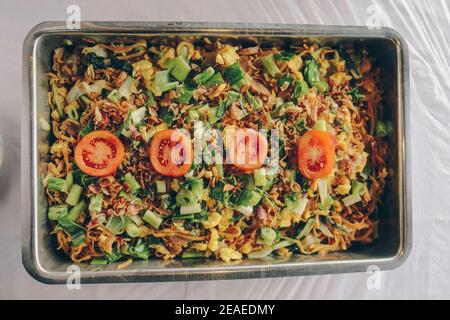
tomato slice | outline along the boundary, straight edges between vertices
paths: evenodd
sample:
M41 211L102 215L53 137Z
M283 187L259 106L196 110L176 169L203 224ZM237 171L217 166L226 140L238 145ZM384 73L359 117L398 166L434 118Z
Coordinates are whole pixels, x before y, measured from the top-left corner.
M226 141L228 160L236 167L243 170L245 173L249 173L262 166L268 153L268 143L266 137L265 137L254 129L245 128L243 129L237 129L226 133Z
M298 146L298 165L302 175L310 179L322 178L329 174L333 168L335 160L335 141L333 136L326 132L314 129L307 132L301 137Z
M91 176L101 177L113 174L124 159L124 146L118 137L112 133L107 131L100 130L88 133L77 145L75 149L75 161L78 167L85 173Z
M179 177L185 175L191 168L193 160L193 152L191 138L178 130L167 129L156 133L151 142L149 150L150 160L153 167L157 172L163 175L173 177Z

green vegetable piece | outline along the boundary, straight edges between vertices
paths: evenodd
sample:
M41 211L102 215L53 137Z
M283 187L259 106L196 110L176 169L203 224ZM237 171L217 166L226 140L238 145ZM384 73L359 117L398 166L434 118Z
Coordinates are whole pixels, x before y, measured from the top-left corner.
M139 237L140 234L139 229L139 227L134 223L132 222L128 224L125 229L126 233L131 237Z
M129 217L125 216L112 216L108 221L106 225L106 228L111 231L114 235L121 234L124 232L127 226L131 221Z
M53 177L49 177L48 180L48 188L49 190L58 191L67 192L68 188L67 185L67 181L64 179Z
M197 85L201 85L203 84L215 74L215 72L214 68L210 67L209 67L194 77L193 80Z
M121 98L121 96L118 90L114 89L107 95L107 99L114 103L118 103Z
M156 185L157 193L166 193L167 191L166 182L163 180L157 180L155 181Z
M78 202L80 197L83 190L84 189L80 186L76 184L74 184L71 188L69 193L66 199L66 203L70 205L75 206Z
M357 195L361 195L361 193L363 190L364 184L356 180L355 179L352 183L351 191L352 189L352 194Z
M264 245L272 245L275 240L277 236L277 234L275 230L269 227L262 227L260 230L260 237Z
M77 203L74 207L71 208L67 216L67 219L74 221L78 218L83 211L87 209L87 205L85 201L81 200L81 201Z
M379 120L376 123L375 131L376 135L377 136L381 137L385 137L393 133L394 131L394 129L392 123L389 122L385 123L383 121Z
M144 215L143 217L144 221L145 221L150 224L150 225L156 229L160 226L163 220L161 216L154 212L149 210L147 210Z
M200 119L200 115L198 111L194 109L192 109L188 111L188 116L190 121L194 121Z
M48 219L52 221L55 221L62 217L67 215L68 213L68 206L66 205L52 205L54 206L50 206L48 210Z
M262 197L261 193L257 192L256 190L252 190L246 189L241 194L238 200L237 204L241 206L248 207L252 207L257 205L260 201Z
M191 70L191 68L188 62L182 56L178 56L178 57L174 59L174 64L172 70L171 68L171 73L173 77L174 77L181 82L183 82L187 77Z
M131 192L133 193L141 189L141 186L134 176L130 173L129 172L125 174L124 178L125 182L128 186L129 187Z
M304 226L300 231L296 237L296 239L301 240L305 237L310 233L312 229L314 224L315 218L311 217L313 218L309 218Z
M240 66L239 62L235 62L224 70L224 76L227 81L232 84L234 84L242 80L244 80L245 74L241 67Z
M182 259L188 259L203 258L205 257L205 253L204 252L194 251L184 251L181 256Z
M197 202L197 198L195 196L192 191L184 189L180 189L182 190L179 190L176 196L176 201L177 205L182 206L184 206L196 203Z
M225 83L220 72L216 72L213 76L208 79L204 84L205 88L208 89L216 85Z
M327 132L327 125L325 121L326 120L319 120L315 123L314 128L314 129Z
M169 126L171 126L173 124L174 120L174 114L172 110L171 110L167 107L161 107L158 116Z
M261 187L265 187L266 183L266 169L264 168L259 168L254 171L254 175L255 185Z
M131 77L129 75L122 84L118 90L118 94L119 93L121 97L128 98L133 92L133 88L137 80Z
M103 199L103 195L102 193L98 193L90 198L90 201L88 209L92 212L101 212L102 205Z
M176 88L178 84L178 82L170 82L170 70L162 70L164 71L160 71L156 72L155 77L155 87L151 89L155 91L152 92L157 96L161 96L160 95L165 92Z
M287 62L291 60L295 55L295 53L287 51L281 51L280 53L276 53L273 55L274 59L282 61L286 61Z
M193 95L194 89L189 87L185 84L181 84L183 85L178 86L178 95L175 99L177 102L185 104L189 104L191 99Z
M95 258L89 263L92 265L105 265L109 263L107 259L105 258Z
M180 206L180 214L183 215L197 213L201 212L201 205L198 203L193 203L195 204L190 204L182 206Z
M311 87L316 87L319 91L323 92L328 90L328 85L325 81L320 79L319 64L313 59L309 60L305 63L304 71L304 75L306 80Z
M303 80L296 80L294 83L294 89L293 93L292 98L293 101L297 101L297 99L302 97L303 95L307 94L309 90L308 87L307 83L302 79Z
M274 60L273 55L274 54L270 54L262 57L260 59L268 74L273 77L274 77L281 72L280 71Z
M83 137L94 130L94 124L92 119L90 119L87 123L85 127L80 131L80 135Z

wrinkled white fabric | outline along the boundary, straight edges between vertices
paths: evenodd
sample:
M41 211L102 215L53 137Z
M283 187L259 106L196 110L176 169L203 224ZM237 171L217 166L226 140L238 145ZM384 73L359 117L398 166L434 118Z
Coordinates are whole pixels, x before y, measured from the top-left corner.
M221 1L196 0L186 1L140 1L126 2L99 0L95 1L50 1L0 0L0 75L1 100L0 105L0 129L3 133L5 158L0 174L0 298L39 298L96 299L105 298L134 299L183 298L204 299L222 298L251 299L311 299L334 298L338 299L399 298L450 298L450 251L448 247L450 236L450 133L448 127L450 120L450 52L450 1L352 1L348 0L330 1L315 0L307 1L284 0L260 1L233 0ZM412 188L414 247L409 259L396 270L383 272L379 290L369 290L367 284L369 275L364 273L301 277L243 280L165 283L81 285L81 290L68 290L65 285L52 286L41 284L27 274L21 263L20 238L20 111L22 104L22 42L27 32L37 23L48 20L66 20L66 7L72 3L80 6L82 20L199 21L355 25L365 26L379 21L381 25L393 27L403 35L409 45L411 78L411 129L413 177ZM381 19L374 19L373 12L382 12Z

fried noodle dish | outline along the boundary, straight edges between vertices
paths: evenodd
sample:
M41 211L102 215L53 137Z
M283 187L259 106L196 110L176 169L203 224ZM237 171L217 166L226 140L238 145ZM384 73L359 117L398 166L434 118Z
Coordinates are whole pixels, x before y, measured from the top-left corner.
M353 243L369 244L377 237L377 210L389 172L387 165L387 137L393 130L392 124L382 121L380 70L363 46L327 47L307 40L282 47L267 46L256 40L245 46L233 40L198 37L119 40L103 44L86 38L75 43L66 40L54 51L52 72L48 73L50 120L39 118L39 125L51 135L47 161L40 169L48 203L48 221L59 248L74 261L100 265L118 262L118 268L125 268L135 259L203 258L229 261L275 255L288 257L294 254L311 255L347 250ZM221 137L207 132L231 133L233 140L226 140L221 150ZM199 149L202 160L196 162Z

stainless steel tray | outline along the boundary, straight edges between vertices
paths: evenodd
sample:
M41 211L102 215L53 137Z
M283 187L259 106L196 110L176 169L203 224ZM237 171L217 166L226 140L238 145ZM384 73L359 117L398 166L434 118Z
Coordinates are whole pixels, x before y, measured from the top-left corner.
M253 260L248 259L227 264L219 261L187 260L162 261L158 260L136 261L127 269L117 270L115 264L104 266L79 265L82 282L118 282L228 279L289 276L366 271L372 264L383 270L397 267L406 259L412 247L411 218L411 187L409 97L409 75L407 46L401 36L392 29L384 28L372 30L362 27L262 24L183 23L151 22L83 22L80 30L68 30L61 22L45 22L32 29L25 40L23 50L23 76L25 103L23 108L21 177L22 245L22 258L24 266L33 277L45 283L64 283L68 276L67 269L72 263L64 256L56 252L56 246L51 239L46 221L46 200L38 172L39 164L48 156L37 147L48 144L48 134L38 128L38 116L49 117L47 101L47 79L45 73L51 70L52 51L65 39L77 39L88 36L104 42L118 37L139 38L196 35L207 35L211 37L232 38L241 41L254 37L267 42L286 41L294 42L306 38L313 38L325 44L335 44L358 41L366 45L381 66L383 81L385 116L393 122L396 129L389 147L394 177L389 180L380 212L379 240L368 246L353 246L349 251L321 256L294 256L289 258L271 257Z

